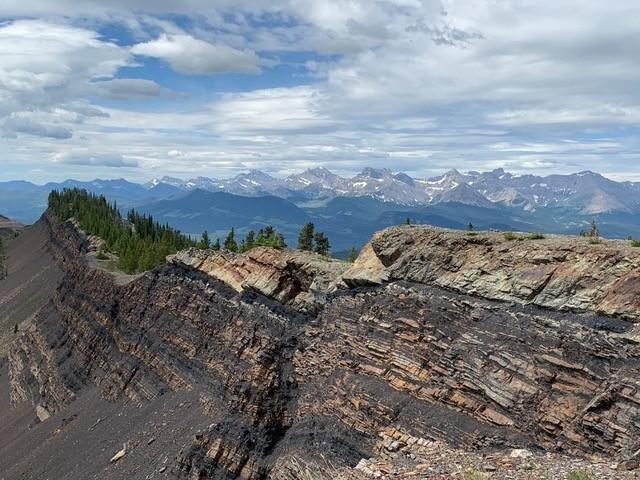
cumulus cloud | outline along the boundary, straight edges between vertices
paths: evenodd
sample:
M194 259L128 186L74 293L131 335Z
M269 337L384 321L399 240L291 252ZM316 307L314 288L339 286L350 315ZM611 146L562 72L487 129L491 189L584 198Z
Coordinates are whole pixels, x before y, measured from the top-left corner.
M20 2L9 0L2 5L7 14L42 18L0 25L0 124L15 115L35 123L74 131L73 137L61 140L73 146L135 159L143 176L151 167L172 174L227 174L242 168L266 168L284 173L321 162L345 174L366 165L385 166L425 175L452 167L479 169L503 166L515 171L564 171L588 169L617 172L636 169L640 115L640 62L636 52L640 34L637 24L640 3L562 0L551 3L522 0L348 0L276 0L268 3L255 0L189 0L178 5L185 21L175 22L167 12L176 12L177 4L166 0L106 0L101 2L47 1ZM4 135L19 137L0 146L2 157L19 160L55 150L56 135L21 143L18 129L4 129ZM171 73L171 89L193 88L199 95L195 103L180 102L162 95L157 68L144 68L151 58L165 62L179 74ZM106 19L132 31L132 45L117 44L94 33ZM258 75L238 84L225 83L224 78L180 78L229 72ZM124 78L119 72L125 65L136 69L147 80ZM282 68L273 73L265 59L280 58ZM133 99L116 109L108 99ZM146 97L155 108L138 107ZM581 148L567 146L568 139Z
M112 43L99 39L96 33L88 30L42 20L18 20L0 25L0 119L4 118L3 129L9 135L29 134L58 139L69 139L72 135L71 124L80 123L87 118L103 115L99 108L91 106L83 97L89 93L89 83L92 79L110 77L121 67L129 63L129 53Z
M247 50L240 50L221 44L214 44L183 34L174 35L170 34L163 34L158 38L148 42L135 45L131 50L133 54L158 58L164 60L170 64L172 68L182 73L191 74L213 74L233 72L255 74L260 72L258 65L260 60L254 52Z

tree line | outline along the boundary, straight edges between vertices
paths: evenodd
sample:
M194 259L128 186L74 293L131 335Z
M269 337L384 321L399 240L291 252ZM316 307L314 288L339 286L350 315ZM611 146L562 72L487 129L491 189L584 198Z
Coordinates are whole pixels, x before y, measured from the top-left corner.
M112 253L117 256L116 265L122 271L133 274L145 271L164 263L166 256L189 247L219 250L223 249L232 252L245 252L257 246L264 246L282 249L287 247L283 233L277 231L271 226L266 226L257 231L249 230L243 239L237 239L235 229L232 228L222 243L217 239L213 244L206 230L198 241L165 224L160 224L150 215L141 214L132 209L123 217L115 201L111 204L104 196L88 192L84 189L72 188L60 191L54 190L49 194L48 205L50 210L60 222L74 218L86 233L100 237L104 242L104 246L98 254L99 258L108 258L106 253ZM306 223L300 232L298 240L298 249L308 251L313 251L321 255L330 255L330 242L323 232L316 232L313 223ZM0 264L4 264L3 256L0 249Z
M277 232L273 226L268 225L257 232L251 229L247 231L245 238L238 242L234 227L229 231L221 247L219 238L212 244L206 229L202 235L198 247L204 249L222 250L222 247L226 251L243 253L248 251L255 247L261 246L265 246L282 249L287 247L284 236L281 232Z
M267 226L256 232L251 229L247 231L245 238L239 241L236 237L236 233L234 228L231 229L221 245L219 238L212 244L207 231L204 231L198 244L198 248L218 250L222 249L233 252L245 252L259 246L265 246L279 249L288 248L283 233L277 231L271 226ZM327 256L330 252L330 244L329 240L323 232L316 232L315 227L313 223L306 223L299 232L297 249L305 251L312 251L321 255Z
M81 189L73 188L60 191L55 190L50 193L48 201L49 208L59 221L65 221L73 217L87 234L99 236L105 243L105 250L118 256L117 267L127 273L138 273L162 264L167 256L179 250L197 245L194 240L175 229L157 222L149 215L140 214L131 208L125 217L121 215L116 203L109 203L104 196L91 193Z

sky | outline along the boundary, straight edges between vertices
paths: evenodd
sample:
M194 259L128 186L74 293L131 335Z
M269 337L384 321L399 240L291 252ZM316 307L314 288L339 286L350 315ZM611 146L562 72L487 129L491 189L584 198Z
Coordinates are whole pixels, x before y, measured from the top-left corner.
M551 174L593 170L619 180L640 180L640 23L640 2L589 0L217 0L88 0L0 0L0 180L25 179L40 183L65 179L120 178L141 181L164 175L186 178L197 176L228 177L253 168L282 176L320 165L347 176L368 167L383 167L425 178L452 168L481 171L503 168L514 173Z

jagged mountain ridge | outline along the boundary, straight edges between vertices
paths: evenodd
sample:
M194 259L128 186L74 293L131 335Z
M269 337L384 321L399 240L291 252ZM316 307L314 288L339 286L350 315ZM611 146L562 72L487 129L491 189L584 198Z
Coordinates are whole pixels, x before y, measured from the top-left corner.
M628 212L638 212L640 208L640 183L612 181L596 173L587 171L569 175L550 175L545 177L532 175L513 175L501 169L483 173L473 172L461 173L454 169L442 175L426 179L413 178L405 173L394 173L388 169L365 168L360 174L350 178L342 178L325 168L319 167L283 178L277 178L256 170L225 180L215 180L202 177L186 181L171 178L155 179L145 186L150 187L165 183L184 190L203 189L213 191L222 191L243 195L262 195L269 194L287 198L299 196L310 198L346 196L369 196L387 202L403 205L425 205L454 201L469 205L484 206L499 204L531 211L537 208L570 208L585 214L597 214L615 211Z
M72 222L59 224L47 214L30 232L42 234L63 276L55 292L9 350L8 367L0 361L0 382L9 381L15 415L0 404L0 439L0 466L6 478L143 478L157 472L160 478L286 479L292 457L304 462L327 461L350 468L380 454L387 463L415 443L440 442L478 452L510 451L514 447L553 450L620 459L634 455L639 430L634 420L640 413L637 321L640 317L637 271L640 251L621 242L607 241L594 247L585 239L554 237L542 241L508 242L499 233L468 236L463 233L418 226L390 228L376 235L351 267L312 255L261 248L244 255L199 251L180 252L170 263L123 284L115 282L110 273L92 268L86 257L92 246ZM108 461L124 442L126 455L116 462ZM10 427L24 424L25 434L16 437ZM136 416L144 420L144 428L125 420ZM559 311L553 299L576 311ZM90 451L91 462L77 461ZM618 471L614 478L635 478Z
M365 168L361 173L349 178L340 177L322 166L282 178L275 177L258 170L253 170L228 179L201 177L185 180L172 177L157 178L143 185L122 179L85 181L69 180L63 182L38 185L23 181L0 182L0 211L24 222L29 221L45 208L47 194L53 189L76 187L102 194L127 208L165 199L178 197L198 189L213 192L223 192L241 196L260 196L271 195L290 200L300 205L316 200L326 201L336 197L369 197L391 204L409 207L435 205L440 203L457 202L466 205L489 207L508 207L518 211L554 210L569 211L584 215L615 213L640 214L640 182L616 182L596 173L587 171L568 175L514 175L499 169L489 172L472 172L462 173L454 169L439 176L426 179L414 178L404 173L395 173L388 169Z
M284 178L276 178L255 170L224 181L198 177L188 181L172 178L159 179L142 185L122 180L69 181L38 186L25 182L0 182L0 212L24 223L32 223L42 212L50 189L74 186L104 195L124 210L134 208L195 236L206 230L218 237L223 236L233 227L243 233L250 229L259 229L270 223L285 233L290 244L294 243L304 222L311 221L330 236L334 252L345 252L353 246L360 247L376 231L409 219L415 223L428 223L438 226L459 228L472 223L476 228L578 234L595 218L604 236L623 238L640 236L640 188L638 183L612 181L592 172L541 177L531 175L517 176L500 169L485 173L451 171L430 179L417 179L403 173L394 173L389 170L368 168L352 178L343 178L324 168L316 168ZM227 208L228 201L215 202L199 193L232 195L238 208ZM264 215L261 202L274 203L276 197L281 199L281 210L274 215Z

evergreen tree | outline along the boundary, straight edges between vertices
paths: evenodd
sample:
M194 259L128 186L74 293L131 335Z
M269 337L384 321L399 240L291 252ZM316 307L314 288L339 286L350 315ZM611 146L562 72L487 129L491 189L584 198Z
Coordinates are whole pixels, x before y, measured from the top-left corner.
M411 225L411 220L408 216L405 221L406 225Z
M330 249L330 244L328 238L321 232L317 232L314 237L315 244L314 251L319 254L325 256L329 255Z
M467 228L468 232L472 232L474 231L474 227L472 223L471 222L469 223Z
M282 249L286 248L287 246L285 239L283 234L279 232L279 233L276 234L275 243L275 248Z
M357 251L355 247L351 247L351 248L348 253L346 259L347 262L352 263L356 260L358 255Z
M268 225L264 227L264 236L267 238L271 238L275 235L275 231L273 227L274 226Z
M258 231L257 237L255 239L254 246L266 246L280 249L286 247L286 244L284 240L284 236L281 232L276 232L272 225L268 225Z
M220 240L218 237L212 247L213 250L218 251L221 249Z
M245 238L244 243L244 250L242 251L247 251L253 249L255 245L255 233L253 230L249 230Z
M236 252L238 251L238 247L237 243L235 239L235 232L233 227L227 236L224 242L224 246L225 250L227 250L231 252Z
M199 243L199 248L204 249L209 249L211 245L210 242L209 236L207 230L205 230L202 234L201 239Z
M298 241L298 250L309 251L313 250L314 231L315 229L313 223L309 222L303 226L299 234Z

